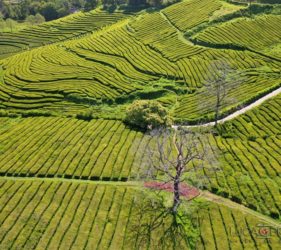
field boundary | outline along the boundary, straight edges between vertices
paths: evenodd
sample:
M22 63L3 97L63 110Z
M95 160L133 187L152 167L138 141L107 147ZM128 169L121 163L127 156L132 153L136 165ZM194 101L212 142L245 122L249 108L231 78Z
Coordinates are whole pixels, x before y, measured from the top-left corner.
M115 181L109 180L111 181L99 180L92 180L76 179L72 179L53 177L54 178L48 177L21 177L13 176L15 177L5 176L0 176L0 180L11 180L34 181L48 181L67 182L73 182L82 183L93 184L112 185L130 186L139 187L137 186L142 186L142 182L130 181Z
M216 195L208 191L204 191L200 190L200 194L197 197L205 199L208 201L228 207L228 208L238 210L244 213L249 214L258 218L266 222L272 226L276 227L281 228L281 223L267 216L253 210L244 206L245 205L238 204L234 202L229 199ZM95 181L79 179L75 179L57 178L58 177L50 178L46 177L42 178L38 177L14 177L0 176L0 180L8 180L19 181L17 180L26 181L37 181L60 182L69 182L80 183L98 185L96 184L104 185L123 186L135 188L139 188L144 187L143 182L133 181L124 182L120 181Z
M273 225L276 227L281 228L281 222L280 222L260 213L253 210L241 204L236 203L230 200L231 199L224 198L220 196L214 194L208 191L201 191L201 193L199 197L202 197L212 202L226 206L232 209L236 209L240 211L245 213L250 214L263 220L271 225Z

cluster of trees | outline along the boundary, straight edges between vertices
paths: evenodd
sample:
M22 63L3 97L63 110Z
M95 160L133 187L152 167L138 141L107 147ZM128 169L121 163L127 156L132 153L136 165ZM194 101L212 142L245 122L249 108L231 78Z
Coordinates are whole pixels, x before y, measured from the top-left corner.
M17 20L25 20L28 16L32 15L34 16L39 13L48 21L56 19L65 16L74 12L78 10L90 10L94 8L98 5L98 0L20 0L17 2L12 2L5 0L0 0L0 8L1 12L5 19L9 18Z
M171 0L19 0L15 1L7 0L0 0L0 11L4 17L4 19L10 18L16 20L25 20L28 16L33 15L40 14L48 21L56 19L62 17L80 10L84 11L88 11L93 9L99 5L102 5L106 7L111 6L129 5L134 8L138 8L146 6L157 6L169 4Z
M258 0L257 2L261 3L276 4L281 4L281 1L279 0Z
M20 27L23 27L23 22L20 23L10 18L4 19L4 17L0 12L0 32L12 32L20 29ZM35 15L30 15L25 19L25 23L29 25L41 24L41 23L45 22L45 17L38 13Z
M37 13L36 15L29 15L25 20L27 23L31 25L40 24L44 22L45 22L45 20L44 16L40 15L42 14Z
M228 0L228 2L238 2L247 3L251 5L252 3L256 3L271 4L281 4L281 0Z
M7 30L11 32L13 32L13 31L16 27L17 26L17 22L10 18L7 18L5 21L4 19L0 17L0 32L5 32L3 31Z

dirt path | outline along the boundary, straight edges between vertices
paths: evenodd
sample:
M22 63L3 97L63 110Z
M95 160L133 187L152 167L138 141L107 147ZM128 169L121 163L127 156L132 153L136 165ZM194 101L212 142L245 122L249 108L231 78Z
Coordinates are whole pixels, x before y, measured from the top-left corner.
M186 44L190 46L190 45L194 45L193 43L185 38L183 32L178 29L174 24L172 24L168 17L161 11L160 10L160 14L163 18L164 19L168 22L170 26L171 26L176 30L179 40Z
M251 104L229 115L222 119L218 120L218 123L222 124L223 123L227 121L231 120L248 111L258 106L267 100L279 94L281 94L281 87L280 87L276 90L275 90L259 99ZM180 127L188 128L197 127L201 127L214 126L215 124L215 122L208 122L208 123L197 125L192 125L182 126ZM174 125L173 128L177 129L179 127L178 125Z
M226 206L232 209L237 209L247 214L250 214L258 218L272 226L276 227L281 228L281 223L269 217L259 213L244 206L240 204L234 202L226 198L224 198L222 197L209 192L210 191L202 191L200 195L200 197L202 197L209 201Z
M250 214L258 218L272 226L276 227L281 228L281 223L269 217L259 213L244 206L236 203L228 199L214 194L209 192L210 191L200 191L200 193L198 197L201 197L209 201L226 206L232 209L237 209L245 213L246 214ZM11 180L28 180L33 181L31 180L49 181L54 182L52 181L65 182L72 182L92 184L112 185L117 186L124 186L137 188L141 188L143 187L143 183L142 182L132 181L125 182L115 181L100 181L78 180L74 179L54 178L47 178L27 177L0 177L0 179Z

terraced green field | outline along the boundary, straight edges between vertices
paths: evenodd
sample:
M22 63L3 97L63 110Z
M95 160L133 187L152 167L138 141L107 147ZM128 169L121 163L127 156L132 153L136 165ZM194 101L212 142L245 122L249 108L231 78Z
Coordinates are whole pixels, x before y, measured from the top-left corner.
M1 143L1 175L16 176L60 177L69 178L78 178L95 180L99 179L106 180L126 180L129 176L135 160L138 165L148 140L141 132L132 131L119 121L107 120L94 120L88 122L75 119L59 118L31 118L23 119L13 122L9 119L1 119L2 130ZM11 135L13 135L14 140L11 140Z
M148 134L128 127L123 122L127 107L136 99L156 99L168 108L176 124L194 124L213 120L215 96L204 86L218 75L223 64L228 66L236 78L228 84L227 101L220 109L223 117L281 87L280 24L280 15L272 12L266 14L257 11L250 16L240 17L250 11L244 6L231 4L221 0L186 0L162 9L150 9L135 13L127 13L119 10L111 13L98 9L85 13L79 13L18 32L0 35L0 249L135 249L134 222L147 220L145 212L140 219L136 213L138 206L152 193L143 187L144 168L148 163L146 149L155 147L155 140ZM216 130L206 128L200 139L211 155L204 162L206 167L189 178L189 184L202 189L195 201L204 202L204 210L195 213L199 220L199 237L195 249L217 250L234 249L280 249L280 236L275 233L280 223L281 205L281 95L279 94L234 119L220 124ZM151 239L143 242L147 249L160 249L155 243L166 228L162 228L151 234ZM273 233L270 238L262 236L258 229L271 227ZM207 169L215 162L218 172ZM180 249L190 249L187 241Z
M280 27L280 15L268 15L264 16L260 16L253 19L249 18L240 18L227 23L205 29L203 32L201 32L194 37L198 42L202 42L211 44L224 47L231 46L238 46L242 48L247 48L253 50L262 52L279 44L281 38L280 29L276 29L276 27ZM279 55L273 54L271 56L277 56Z
M40 117L36 118L13 119L7 118L1 118L0 143L0 172L1 176L50 177L91 180L118 180L125 181L129 179L136 179L145 161L144 156L148 144L153 146L153 141L150 136L127 128L122 122L111 120L93 120L89 122L71 118L53 118ZM280 176L280 121L281 101L280 95L263 104L259 107L222 126L222 136L207 134L203 136L202 140L207 141L221 170L214 173L206 168L203 174L209 176L209 182L204 184L209 190L232 199L237 202L274 217L278 217L281 211L280 186L281 181ZM196 185L197 181L193 179L191 181Z
M0 243L1 249L47 249L131 249L133 244L131 235L133 232L130 223L136 215L134 211L143 196L138 187L112 184L97 184L86 182L25 180L2 179L0 183L1 187L1 224ZM258 228L256 223L264 221L257 221L254 216L244 214L237 209L232 210L224 206L210 203L205 210L199 212L201 227L201 236L198 245L198 249L238 249L242 247L247 248L266 249L278 247L278 237L273 233L270 243L264 243L264 239L253 238ZM243 239L238 236L239 230L244 230ZM183 249L187 249L186 245Z
M255 109L230 122L224 123L223 128L224 131L223 138L210 136L209 141L214 149L218 148L221 152L221 163L223 166L223 173L217 179L217 185L218 192L222 191L227 193L230 192L234 200L245 202L248 206L270 214L274 217L279 217L280 209L280 165L280 110L281 100L279 95Z
M280 61L254 52L229 49L217 49L193 44L184 38L180 25L173 21L173 17L177 15L180 20L182 15L187 16L193 13L179 13L175 10L184 9L187 3L196 8L202 9L203 1L186 1L167 8L160 12L150 13L144 13L134 18L123 20L90 35L70 41L42 47L7 58L1 62L3 71L2 75L3 80L0 86L0 108L21 113L27 110L37 110L75 115L83 110L93 109L97 117L101 117L99 110L105 105L114 105L120 112L113 117L120 119L124 116L124 109L122 105L130 103L133 99L125 99L129 95L142 98L156 98L173 108L173 113L178 122L195 122L203 118L212 120L212 112L210 108L214 99L207 94L207 98L202 98L205 92L204 85L206 81L211 80L219 69L221 62L227 63L232 69L240 80L229 87L231 90L230 97L232 101L224 106L224 113L252 100L276 87L280 86ZM200 17L196 16L195 24L203 22L209 18L211 13L221 7L219 0L203 2L214 7L208 12L203 11ZM170 79L172 87L151 87L150 82L161 78ZM272 32L278 32L278 25L272 26ZM105 13L98 13L103 17ZM106 113L113 113L112 109ZM120 18L125 16L120 14Z
M98 10L94 10L94 11L83 13L80 12L55 21L45 23L37 26L33 26L22 30L18 32L10 33L6 33L0 34L0 58L4 58L20 52L24 50L28 50L32 48L41 46L56 42L58 42L73 38L78 38L93 32L103 27L114 23L121 19L130 16L122 12L116 12L112 14L105 11Z

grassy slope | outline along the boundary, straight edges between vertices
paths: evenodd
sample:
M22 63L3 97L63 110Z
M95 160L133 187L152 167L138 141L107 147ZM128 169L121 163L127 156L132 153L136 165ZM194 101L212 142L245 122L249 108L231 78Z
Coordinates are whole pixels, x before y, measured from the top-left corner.
M220 66L220 62L224 60L235 70L242 81L236 82L231 87L231 104L226 104L225 111L253 98L258 94L263 93L274 87L279 86L280 62L252 52L227 49L217 49L194 45L184 39L181 32L206 22L214 16L216 11L222 10L223 15L225 6L220 1L212 0L197 1L193 0L177 4L167 8L160 12L144 13L136 18L124 20L105 28L98 32L70 42L64 42L32 50L6 59L1 62L4 72L3 81L0 85L0 107L12 111L23 112L36 109L41 111L56 112L62 114L75 114L91 108L97 117L123 118L126 105L135 99L158 98L166 105L174 109L175 117L180 121L195 121L203 117L208 120L212 118L211 110L214 100L210 95L205 96L203 85L206 81L213 78L212 74L216 72ZM168 78L172 82L156 86L150 83L161 78ZM200 9L200 14L193 16L191 9ZM157 30L161 31L160 37Z

